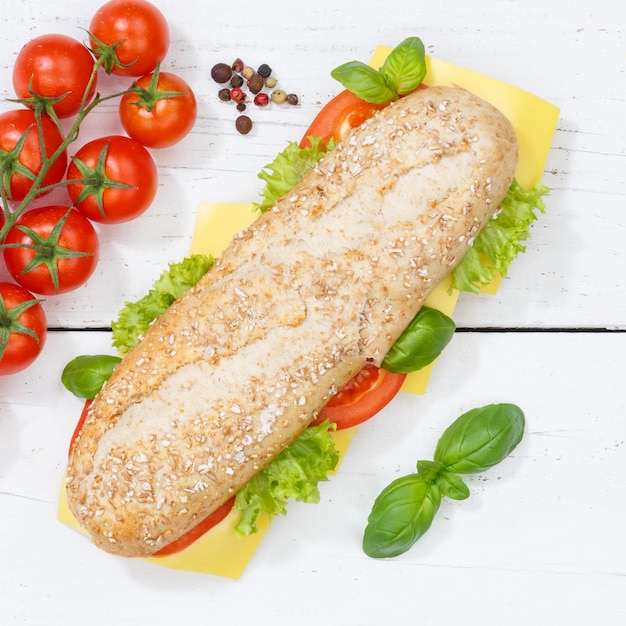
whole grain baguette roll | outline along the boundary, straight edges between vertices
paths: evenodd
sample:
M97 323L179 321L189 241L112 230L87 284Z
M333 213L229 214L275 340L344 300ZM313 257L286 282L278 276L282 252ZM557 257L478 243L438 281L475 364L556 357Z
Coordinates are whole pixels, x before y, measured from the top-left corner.
M457 87L430 87L395 102L353 132L331 152L289 194L234 238L213 269L158 319L122 361L94 401L70 455L67 473L67 499L74 515L103 550L130 557L150 555L181 536L228 499L286 446L298 437L329 398L369 361L379 364L435 286L453 269L484 224L493 216L512 181L519 157L516 137L510 122L490 104Z

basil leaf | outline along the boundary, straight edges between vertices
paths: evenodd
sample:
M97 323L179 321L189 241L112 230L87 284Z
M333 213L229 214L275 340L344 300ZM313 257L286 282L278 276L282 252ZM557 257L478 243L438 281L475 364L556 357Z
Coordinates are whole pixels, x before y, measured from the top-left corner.
M436 461L431 461L421 460L417 462L417 471L424 481L429 482L433 482L437 480L441 472L445 471L446 467L444 464Z
M434 455L435 460L445 465L447 469L460 473L476 473L492 467L507 457L522 439L525 425L524 413L517 405L504 403L489 405L471 410L462 415L446 429L437 444Z
M417 37L410 37L401 42L387 57L380 71L387 85L391 86L397 95L404 95L413 91L420 85L426 74L425 49L423 42Z
M446 469L441 472L437 478L436 483L443 495L451 499L458 500L466 500L470 495L469 487L458 474L448 469Z
M429 307L423 306L389 351L382 363L382 367L388 371L396 373L408 373L421 369L435 360L452 338L456 329L454 321L442 312Z
M397 94L389 87L382 74L368 65L359 61L351 61L337 67L331 71L331 76L342 84L347 89L363 100L370 103L381 104L388 102L397 98Z
M438 461L433 461L419 460L417 464L418 473L424 481L436 483L440 490L442 495L457 500L463 500L469 497L470 493L468 487L460 476L454 472L446 468L444 464Z
M363 550L368 556L376 558L394 557L407 551L430 527L441 501L441 494L439 488L435 483L424 480L419 474L412 474L395 480L381 492L374 502L363 537Z
M64 386L75 395L81 398L92 399L97 395L105 381L110 377L114 368L121 360L121 358L109 355L83 355L75 358L66 365L62 373L61 379Z

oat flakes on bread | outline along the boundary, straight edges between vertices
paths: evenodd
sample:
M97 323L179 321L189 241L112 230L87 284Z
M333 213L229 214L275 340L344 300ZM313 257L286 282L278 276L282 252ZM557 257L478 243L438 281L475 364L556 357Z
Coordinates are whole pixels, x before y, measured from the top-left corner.
M459 87L433 87L418 91L388 106L358 128L325 157L290 193L235 237L211 271L159 318L120 364L93 403L71 453L67 471L67 496L71 510L99 548L128 557L148 556L181 536L224 502L304 430L323 404L370 360L378 365L432 290L460 260L481 228L493 215L512 182L518 159L517 141L511 123L491 105Z

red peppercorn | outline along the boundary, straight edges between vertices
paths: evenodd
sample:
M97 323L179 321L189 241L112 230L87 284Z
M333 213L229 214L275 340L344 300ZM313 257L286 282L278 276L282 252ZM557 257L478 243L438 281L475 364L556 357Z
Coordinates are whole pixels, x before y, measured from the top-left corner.
M246 95L241 88L232 88L230 91L230 96L232 100L238 103L242 102L246 99Z
M269 101L269 96L265 93L259 93L255 96L254 100L254 104L258 106L264 106L268 105Z

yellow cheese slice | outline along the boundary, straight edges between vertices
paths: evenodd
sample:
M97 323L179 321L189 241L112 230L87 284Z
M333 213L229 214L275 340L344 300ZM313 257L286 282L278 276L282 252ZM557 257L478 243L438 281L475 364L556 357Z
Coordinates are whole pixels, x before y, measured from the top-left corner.
M541 181L551 146L559 115L559 108L552 104L526 91L501 81L458 66L441 59L426 57L427 73L423 83L429 85L459 86L465 88L492 104L508 117L514 127L520 147L520 159L516 175L517 180L523 188L528 189ZM378 69L393 48L380 46L375 51L369 64Z
M427 58L427 73L424 83L430 85L457 85L468 89L496 106L511 120L520 141L520 161L516 177L521 186L529 189L541 180L551 145L559 112L557 107L516 87L438 59ZM269 519L264 518L258 521L259 532L249 537L239 538L233 530L238 520L238 513L233 511L225 520L183 551L164 557L150 557L145 560L164 567L215 575L235 579L240 578L270 525ZM190 252L218 256L228 245L234 235L251 224L257 215L250 203L204 203L199 204ZM449 292L449 282L443 282L429 297L425 304L452 316L458 297L458 292ZM408 376L401 390L418 394L424 394L434 363L425 368ZM64 480L60 491L57 516L64 523L84 533L67 507ZM342 460L357 429L353 428L333 433ZM378 69L392 48L379 45L372 56L369 64ZM482 291L495 294L500 280L495 280Z
M213 575L236 580L240 578L270 525L270 519L265 515L260 517L257 521L258 532L246 537L241 537L234 531L241 514L233 510L223 521L182 551L162 557L148 557L142 560L167 568ZM65 480L63 480L60 488L57 509L57 517L61 522L85 535L87 535L69 509L66 495ZM356 431L356 427L332 433L340 457L341 462ZM340 462L333 472L334 474L339 470Z

